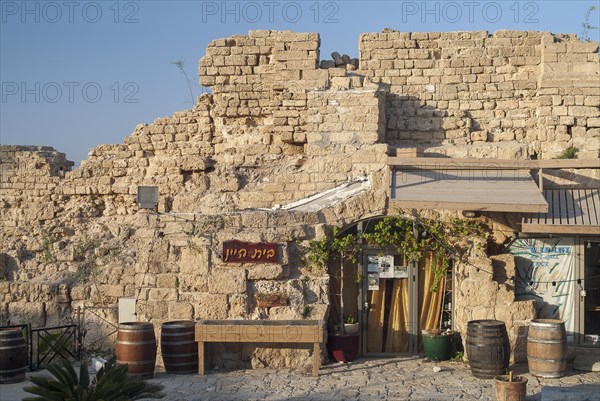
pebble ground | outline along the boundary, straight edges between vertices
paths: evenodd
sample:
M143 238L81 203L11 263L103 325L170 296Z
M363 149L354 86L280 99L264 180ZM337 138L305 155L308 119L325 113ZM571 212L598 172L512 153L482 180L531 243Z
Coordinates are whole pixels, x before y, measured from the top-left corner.
M158 371L151 381L164 386L165 401L236 400L244 401L259 400L397 400L415 401L442 400L452 401L496 400L494 381L478 379L471 375L468 364L448 362L432 363L419 358L391 358L387 359L361 359L349 364L336 363L322 366L319 377L309 376L307 372L261 369L229 371L207 371L207 376L187 375L173 375ZM574 392L569 401L579 401L576 391L583 389L588 391L597 387L600 401L600 372L584 372L568 370L564 377L557 379L547 379L537 378L527 373L526 365L517 365L514 372L527 378L527 401L542 401L542 387L567 387ZM0 401L17 401L29 395L22 390L27 382L0 385ZM434 372L434 366L442 367L440 372ZM37 372L33 374L45 374L45 372Z

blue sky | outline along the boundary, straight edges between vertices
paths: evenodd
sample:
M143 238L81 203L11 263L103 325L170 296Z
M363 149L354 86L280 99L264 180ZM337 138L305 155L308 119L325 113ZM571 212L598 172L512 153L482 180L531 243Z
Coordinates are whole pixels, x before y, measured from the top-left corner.
M581 34L586 11L593 5L600 9L598 0L574 1L333 1L298 0L232 1L69 1L0 1L0 81L2 85L0 104L0 144L48 145L66 153L70 159L77 162L87 157L88 150L99 144L122 142L138 123L150 123L154 120L191 107L189 90L184 77L173 62L182 59L196 96L201 93L197 75L197 63L210 41L235 34L243 34L252 29L272 29L317 32L321 33L321 59L329 59L332 50L358 57L358 35L365 32L377 32L386 27L408 32L517 29ZM590 25L600 26L599 10L591 13ZM589 35L592 40L599 40L599 30L590 30Z

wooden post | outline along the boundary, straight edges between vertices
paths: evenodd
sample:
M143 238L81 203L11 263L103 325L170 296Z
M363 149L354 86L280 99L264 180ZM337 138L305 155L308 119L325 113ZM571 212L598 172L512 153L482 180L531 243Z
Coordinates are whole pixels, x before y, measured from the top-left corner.
M318 377L318 374L320 366L320 344L317 342L314 343L313 352L313 363L312 376L317 377Z
M540 168L539 173L539 188L543 195L543 189L544 191L543 184L543 170L544 169Z
M205 375L205 357L204 359L205 353L205 343L203 342L198 342L198 375L203 376Z

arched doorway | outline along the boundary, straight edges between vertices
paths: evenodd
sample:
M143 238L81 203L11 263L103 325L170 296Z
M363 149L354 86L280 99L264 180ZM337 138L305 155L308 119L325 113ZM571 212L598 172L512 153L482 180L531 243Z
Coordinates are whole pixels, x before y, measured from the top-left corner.
M426 252L420 260L412 261L396 249L376 248L363 244L357 262L336 260L329 264L329 272L331 276L330 293L331 309L329 327L336 328L340 323L340 301L341 279L343 275L343 316L355 315L360 323L361 345L361 355L369 357L417 354L422 351L421 331L437 329L441 330L452 329L452 268L440 284L437 292L431 289L435 274L431 271L432 253ZM340 235L369 233L383 217L372 217L358 222L346 228ZM415 235L422 235L416 229Z

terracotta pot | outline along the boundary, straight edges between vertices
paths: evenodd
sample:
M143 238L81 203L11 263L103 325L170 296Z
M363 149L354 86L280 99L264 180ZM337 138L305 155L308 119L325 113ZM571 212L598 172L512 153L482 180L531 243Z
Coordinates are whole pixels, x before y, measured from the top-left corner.
M509 379L507 375L497 376L493 379L495 379L496 392L496 397L498 401L526 401L526 391L527 379L523 377L518 376L514 376L512 382L509 382Z
M338 362L353 362L357 357L359 352L360 338L358 334L354 335L332 335L328 335L327 348L330 356Z

